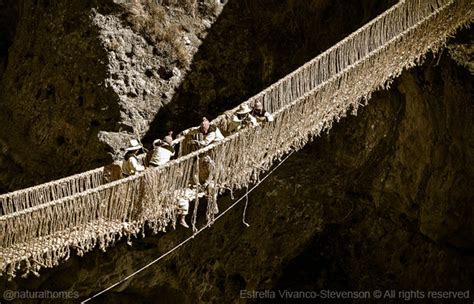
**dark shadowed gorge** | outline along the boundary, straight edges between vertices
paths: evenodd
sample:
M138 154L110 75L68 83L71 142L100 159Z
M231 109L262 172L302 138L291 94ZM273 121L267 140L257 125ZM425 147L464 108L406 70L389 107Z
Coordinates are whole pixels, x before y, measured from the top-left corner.
M376 92L367 106L336 124L330 131L292 156L250 195L245 217L250 227L242 225L243 204L239 206L175 253L116 288L95 299L91 303L259 303L268 301L241 297L241 290L295 290L438 290L469 291L473 298L474 266L474 133L473 30L465 29L448 41L447 46L437 54L428 54L421 65L406 71L393 82L389 90ZM190 9L189 1L157 1L164 5L155 11L165 31L151 30L149 23L137 24L137 14L148 13L121 1L0 0L0 191L5 192L40 183L107 164L118 155L130 137L139 135L147 145L170 129L177 131L197 124L203 115L212 118L258 92L331 46L385 10L397 1L355 0L334 1L326 0L261 0L199 1ZM43 270L40 276L0 281L0 290L75 290L84 299L105 288L154 259L192 233L179 227L167 233L136 239L131 247L123 240L105 252L95 250L82 257L74 256L54 269ZM232 202L228 194L219 200L221 211ZM52 299L23 301L22 303L54 303ZM413 302L399 299L387 299L383 303ZM365 299L352 299L352 303L367 303Z

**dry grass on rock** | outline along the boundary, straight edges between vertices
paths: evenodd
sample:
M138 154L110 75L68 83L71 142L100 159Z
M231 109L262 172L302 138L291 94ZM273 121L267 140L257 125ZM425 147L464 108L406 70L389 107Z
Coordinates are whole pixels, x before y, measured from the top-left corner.
M189 52L186 48L186 42L184 36L186 32L196 32L203 31L201 18L214 18L219 13L219 6L218 1L214 0L132 0L121 3L125 10L125 19L135 31L139 33L151 44L156 46L171 59L177 61L181 66L185 67L189 65L192 58Z

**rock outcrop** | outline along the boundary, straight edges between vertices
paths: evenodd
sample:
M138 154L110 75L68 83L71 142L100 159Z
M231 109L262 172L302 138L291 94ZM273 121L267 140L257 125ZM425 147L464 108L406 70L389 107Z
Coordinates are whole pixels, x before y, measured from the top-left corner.
M0 105L2 109L0 118L0 161L0 190L5 191L33 185L105 165L120 156L130 137L141 138L161 107L170 102L174 91L179 85L194 53L208 29L222 8L222 4L213 4L208 0L195 9L194 17L188 16L189 11L177 10L176 5L162 6L153 1L124 2L119 0L70 2L24 0L18 3L9 0L3 4L8 10L2 10L1 22L10 24L2 35L0 47L2 66L6 66L5 71L0 70ZM139 32L134 31L144 19L149 21L145 26L156 27L149 30L145 27ZM155 11L149 12L149 7L154 7Z

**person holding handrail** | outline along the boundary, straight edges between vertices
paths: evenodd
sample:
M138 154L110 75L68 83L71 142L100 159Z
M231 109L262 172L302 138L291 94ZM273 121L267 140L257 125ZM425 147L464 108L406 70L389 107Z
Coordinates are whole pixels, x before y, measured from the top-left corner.
M158 166L166 164L171 158L171 157L175 155L175 150L173 144L172 131L170 131L167 136L165 136L163 140L159 139L153 141L154 148L149 162L150 166Z
M252 109L245 103L240 106L240 107L232 116L232 120L231 120L229 125L228 132L231 133L238 131L243 128L251 126L256 126L258 125L257 120L252 114L251 115Z
M193 137L191 143L198 146L198 148L204 147L209 145L209 144L223 140L224 138L220 130L217 126L210 124L209 120L205 117L203 117L200 127L191 134Z
M137 156L139 151L141 151L143 147L136 139L131 139L130 142L130 146L125 149L126 153L124 157L124 160L122 164L122 173L124 176L128 176L133 175L138 172L144 171L145 167L139 161Z
M270 122L274 120L274 118L272 114L265 110L261 101L256 101L250 114L256 118L258 122Z

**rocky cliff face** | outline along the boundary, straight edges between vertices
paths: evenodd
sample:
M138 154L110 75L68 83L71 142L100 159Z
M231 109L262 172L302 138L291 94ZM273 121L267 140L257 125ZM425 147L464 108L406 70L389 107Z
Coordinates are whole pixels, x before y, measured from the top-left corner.
M90 21L86 8L94 5L92 1L78 2L74 4L57 1L19 1L19 16L15 31L15 37L8 53L8 62L1 84L0 103L3 111L0 116L1 174L2 188L11 189L42 182L100 165L109 157L97 138L98 129L114 128L119 113L119 109L112 91L102 86L106 77L106 54L96 37L97 29Z
M2 65L1 76L0 104L3 109L0 118L0 165L0 188L3 192L47 181L107 164L117 157L129 138L143 136L158 110L171 101L171 96L181 81L185 70L189 67L191 57L196 51L202 37L220 12L222 5L218 3L211 5L210 0L193 9L193 17L175 5L162 6L153 1L82 1L75 3L60 1L41 1L25 0L18 2L10 1L2 2L1 22L9 25L2 32L0 49ZM140 24L145 20L149 23Z
M474 263L473 193L474 185L473 78L469 70L473 37L472 30L463 30L441 55L427 57L423 65L405 72L395 81L390 90L376 93L367 107L360 110L357 117L348 117L335 126L330 132L291 157L249 197L246 219L250 227L242 225L242 204L174 254L99 298L95 302L133 302L196 303L259 302L240 298L240 290L362 290L383 289L410 290L465 290L472 288ZM375 6L375 1L348 2L359 17L344 18L343 7L324 1L290 1L284 5L277 1L249 5L246 1L230 1L204 40L180 88L151 125L149 136L170 127L177 127L178 117L191 115L185 124L203 113L221 111L257 91L344 36L384 8ZM108 286L152 260L190 235L190 231L179 229L165 234L137 240L132 247L122 241L105 253L93 252L82 258L76 257L54 269L43 271L40 278L19 279L1 283L1 289L59 290L72 289L87 297ZM222 211L230 204L231 199L225 195L219 202ZM242 10L249 19L241 23ZM288 38L288 48L280 47Z
M14 1L0 1L0 80L2 76L7 65L8 49L13 42L14 37L19 14L19 10L18 3Z

